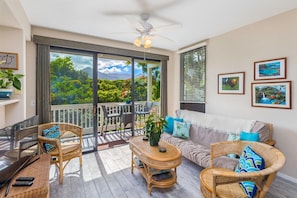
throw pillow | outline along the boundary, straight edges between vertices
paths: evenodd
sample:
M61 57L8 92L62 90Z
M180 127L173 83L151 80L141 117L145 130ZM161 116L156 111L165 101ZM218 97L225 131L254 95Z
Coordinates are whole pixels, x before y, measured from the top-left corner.
M243 152L240 157L238 164L235 170L235 172L252 172L261 170L265 168L265 162L263 158L254 151L248 146L246 146ZM255 196L257 192L257 186L253 183L255 182L247 181L243 181L239 183L241 187L248 197L251 198Z
M240 139L241 138L237 135L232 133L229 133L227 140L228 141L236 141ZM231 158L236 158L239 156L235 154L228 154L227 156Z
M171 134L173 133L174 123L174 121L178 121L183 122L183 118L175 118L170 116L166 116L165 121L166 119L167 124L168 125L164 126L163 131L168 133Z
M240 140L245 141L253 141L258 142L260 141L259 134L258 132L246 132L242 131L241 133L240 131Z
M190 138L189 137L190 127L191 124L187 122L184 122L174 121L174 127L172 136L181 138L186 139Z
M53 138L60 139L60 130L58 125L54 125L54 126L48 129L44 129L42 132L42 135L45 137L49 138ZM50 144L46 143L44 143L44 146L45 150L47 153L53 151L56 147Z

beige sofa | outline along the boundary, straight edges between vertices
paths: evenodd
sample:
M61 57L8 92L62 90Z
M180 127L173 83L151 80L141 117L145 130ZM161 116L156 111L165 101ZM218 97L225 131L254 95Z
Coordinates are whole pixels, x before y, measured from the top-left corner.
M207 114L193 111L185 110L176 110L176 117L183 118L184 122L190 122L191 124L190 130L189 139L183 139L175 137L168 133L164 132L161 137L161 139L174 145L180 149L183 156L197 164L202 167L208 167L210 159L210 144L216 142L227 141L229 134L234 134L239 135L240 131L253 132L258 132L260 137L260 142L263 142L272 145L275 143L272 139L272 125L260 121L254 120L249 120L216 115ZM228 157L227 156L219 158L214 161L214 166L225 167L225 168L234 169L237 163L237 159Z

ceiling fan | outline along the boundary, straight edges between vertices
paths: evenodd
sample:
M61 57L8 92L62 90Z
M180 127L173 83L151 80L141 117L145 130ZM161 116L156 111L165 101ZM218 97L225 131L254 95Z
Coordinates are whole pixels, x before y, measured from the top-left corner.
M179 23L173 20L161 16L156 13L156 10L159 10L167 8L181 1L175 0L164 3L164 4L152 7L152 6L148 4L146 0L136 0L137 2L140 6L142 11L139 14L139 11L131 11L109 12L104 14L111 15L121 16L126 15L139 15L141 20L136 23L136 27L135 28L136 32L139 36L134 40L133 44L138 47L140 47L143 45L144 48L150 48L152 45L152 37L158 36L168 40L172 41L172 39L166 37L155 33L159 29L171 26L175 26L180 25ZM163 21L167 23L167 25L165 25L158 27L154 27L149 21L149 20L152 16L153 17Z

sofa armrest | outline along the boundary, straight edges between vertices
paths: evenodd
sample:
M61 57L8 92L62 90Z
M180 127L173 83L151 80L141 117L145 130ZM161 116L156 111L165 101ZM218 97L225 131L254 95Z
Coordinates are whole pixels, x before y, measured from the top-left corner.
M274 146L276 143L276 141L271 139L265 142L265 143L269 145Z

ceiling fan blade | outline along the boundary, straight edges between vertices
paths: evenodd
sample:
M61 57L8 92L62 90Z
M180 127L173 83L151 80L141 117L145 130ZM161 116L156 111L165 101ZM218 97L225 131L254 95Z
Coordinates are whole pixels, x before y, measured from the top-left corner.
M147 0L136 0L143 12L153 13L153 12L168 8L169 7L170 7L182 2L183 1L177 0L172 0L168 2L163 3L163 4L152 6L153 5L148 3L150 2ZM158 1L158 3L161 2L163 1Z
M168 37L158 34L151 34L152 37L156 38L160 38L164 40L165 40L172 42L176 42L174 40Z
M159 27L154 27L154 31L158 31L171 30L180 28L183 26L180 24L166 24L168 25L157 26Z
M158 14L154 13L152 13L151 16L153 17L161 20L171 24L180 24L180 23L174 20L170 19L166 17L164 17Z

